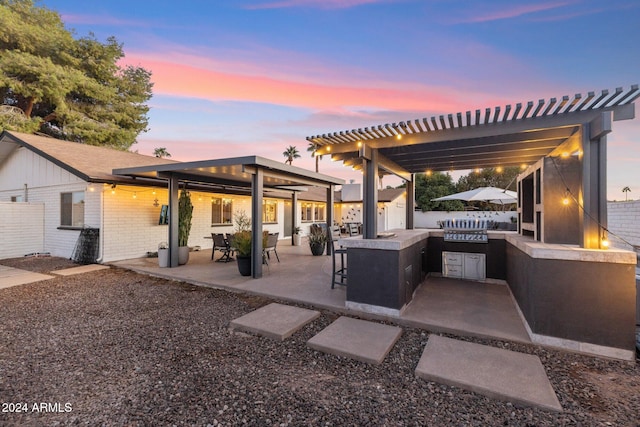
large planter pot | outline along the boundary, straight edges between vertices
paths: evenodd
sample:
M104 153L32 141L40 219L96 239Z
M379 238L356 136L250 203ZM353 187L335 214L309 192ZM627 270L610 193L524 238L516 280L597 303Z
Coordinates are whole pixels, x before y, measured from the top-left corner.
M311 251L314 256L318 256L323 254L325 249L325 243L310 243L310 247Z
M183 265L187 263L189 259L189 247L187 246L182 246L178 248L178 263L179 265Z
M239 271L242 276L250 276L251 274L251 256L244 256L236 255L237 262L238 268Z
M299 234L293 234L293 245L296 246L300 246L301 242L301 235Z

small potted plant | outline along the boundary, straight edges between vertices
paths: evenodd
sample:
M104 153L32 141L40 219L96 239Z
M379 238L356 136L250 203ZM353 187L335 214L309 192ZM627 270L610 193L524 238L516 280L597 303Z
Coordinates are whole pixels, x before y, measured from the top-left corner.
M168 267L169 261L168 249L168 245L167 242L161 242L158 246L158 257L159 267L164 268Z
M324 254L325 247L327 240L327 235L325 231L320 227L312 226L310 230L309 239L309 244L311 251L314 256L318 256Z
M294 230L292 238L292 242L294 246L300 246L301 242L301 228L298 226L296 226Z
M251 221L244 211L239 211L234 217L234 221L236 225L236 229L232 239L232 249L235 251L239 273L243 276L251 276L252 258L252 242ZM268 234L267 230L263 232L262 246L265 247ZM262 254L257 255L261 256Z

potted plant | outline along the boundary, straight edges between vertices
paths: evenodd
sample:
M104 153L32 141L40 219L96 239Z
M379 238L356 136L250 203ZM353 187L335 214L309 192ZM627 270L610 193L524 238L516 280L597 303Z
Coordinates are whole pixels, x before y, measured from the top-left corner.
M158 257L159 267L164 268L168 267L169 261L168 249L168 245L167 242L161 242L158 246Z
M190 194L186 189L182 189L179 198L179 202L178 211L179 215L178 250L179 265L187 264L189 257L189 250L188 243L192 222L193 206L191 202Z
M294 246L299 246L301 243L301 228L298 226L296 226L293 233L292 238L292 242Z
M252 256L252 244L251 221L244 211L240 211L234 215L235 229L233 236L233 240L232 247L235 252L239 271L242 276L251 276ZM268 231L263 231L262 247L265 248L268 234Z
M325 231L320 227L316 226L312 226L310 230L309 239L309 244L311 251L314 256L318 256L324 254L325 247L327 240L327 235Z

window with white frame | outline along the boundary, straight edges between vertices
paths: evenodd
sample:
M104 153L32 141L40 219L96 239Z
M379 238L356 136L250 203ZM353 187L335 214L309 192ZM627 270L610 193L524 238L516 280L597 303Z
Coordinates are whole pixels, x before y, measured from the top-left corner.
M313 203L302 202L301 208L302 206L301 219L304 222L309 222L313 221Z
M233 207L233 199L226 198L212 197L211 201L212 207L212 225L226 225L232 223Z
M277 223L277 201L273 200L263 200L263 223Z
M61 193L61 216L60 225L63 227L84 227L85 196L85 191L79 191L77 192L71 192Z
M326 204L320 203L302 202L302 208L301 219L303 222L324 221L325 219Z
M314 203L314 220L317 221L324 221L325 219L325 204L320 204L316 203L315 205Z

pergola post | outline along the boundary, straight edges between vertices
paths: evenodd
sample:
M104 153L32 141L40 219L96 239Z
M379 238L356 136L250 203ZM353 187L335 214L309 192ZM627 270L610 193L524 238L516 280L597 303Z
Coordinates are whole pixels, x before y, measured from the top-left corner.
M411 174L411 179L406 181L406 229L414 229L414 216L415 206L414 208L415 200L415 183L414 185L415 174Z
M263 224L262 219L263 189L263 170L260 168L256 168L255 172L252 176L252 184L251 188L252 200L251 210L252 226L251 230L252 238L252 278L258 278L262 277L262 265L263 261L262 254L262 228Z
M363 159L363 166L364 174L363 179L364 183L363 200L363 238L368 239L375 239L377 236L377 187L378 165L378 149L369 149L369 159Z
M582 247L592 249L602 249L603 231L607 226L606 181L606 136L611 130L611 113L604 112L587 124L583 125L582 143L583 153L583 165L582 185L583 213L582 222L583 226L582 239Z
M168 232L169 246L169 267L178 267L178 247L179 239L178 241L179 229L179 203L178 199L179 185L179 181L172 173L168 180L169 206L169 228Z
M332 246L330 243L333 238L332 230L334 219L334 190L332 185L327 187L326 194L326 203L327 207L326 211L327 213L326 217L327 229L327 236L326 255L332 255Z
M294 239L295 233L297 226L297 209L298 195L297 191L293 191L291 201L292 205L291 226L292 233L291 240L291 244L293 247L294 243Z

